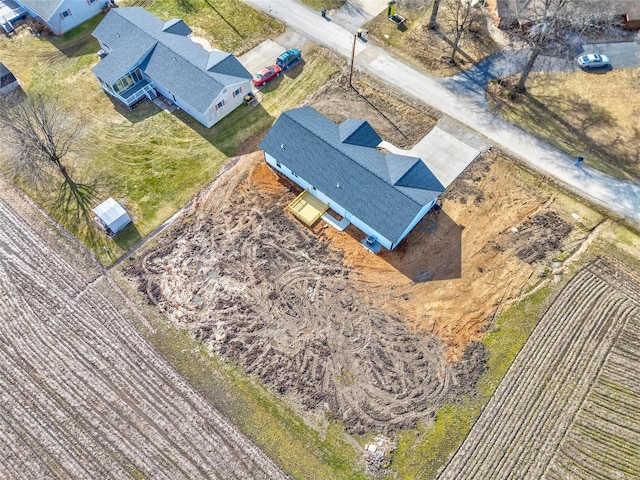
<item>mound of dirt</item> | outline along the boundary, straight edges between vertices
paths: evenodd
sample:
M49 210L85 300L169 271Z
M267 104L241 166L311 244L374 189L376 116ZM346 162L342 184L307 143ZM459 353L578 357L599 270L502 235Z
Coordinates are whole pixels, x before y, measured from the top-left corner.
M445 358L445 346L439 338L420 331L412 331L402 317L379 309L354 287L353 268L344 264L344 254L295 220L283 208L294 196L257 155L242 159L220 175L209 190L198 197L193 206L154 248L143 253L126 271L142 291L174 322L187 328L225 358L238 363L272 389L312 411L340 419L351 432L362 433L372 429L385 432L415 425L418 420L432 416L438 407L466 392L471 392L483 367L484 350L481 344L473 343L466 349L462 361L452 366Z

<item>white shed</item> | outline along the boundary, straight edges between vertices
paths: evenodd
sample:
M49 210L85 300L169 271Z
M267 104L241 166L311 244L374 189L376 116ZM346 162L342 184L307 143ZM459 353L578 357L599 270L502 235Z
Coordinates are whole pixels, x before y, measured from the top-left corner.
M128 214L122 206L111 197L104 202L93 209L93 211L108 234L116 234L125 227L132 221Z

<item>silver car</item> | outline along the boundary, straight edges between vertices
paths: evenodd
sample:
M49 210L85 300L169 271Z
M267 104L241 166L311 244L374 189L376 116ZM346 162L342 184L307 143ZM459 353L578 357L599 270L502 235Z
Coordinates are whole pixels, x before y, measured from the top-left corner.
M581 68L589 69L590 68L598 68L605 67L610 65L610 60L606 55L600 54L587 54L581 56L577 58L577 62Z

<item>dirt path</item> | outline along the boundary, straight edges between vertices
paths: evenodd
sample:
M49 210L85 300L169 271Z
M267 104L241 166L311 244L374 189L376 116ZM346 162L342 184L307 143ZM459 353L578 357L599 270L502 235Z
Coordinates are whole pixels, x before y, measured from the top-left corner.
M159 479L200 478L285 478L278 468L255 446L226 421L161 358L154 352L128 323L133 314L119 292L114 290L105 277L88 267L82 256L43 225L42 218L0 178L0 362L3 366L0 375L0 478L62 478L85 479L155 478Z

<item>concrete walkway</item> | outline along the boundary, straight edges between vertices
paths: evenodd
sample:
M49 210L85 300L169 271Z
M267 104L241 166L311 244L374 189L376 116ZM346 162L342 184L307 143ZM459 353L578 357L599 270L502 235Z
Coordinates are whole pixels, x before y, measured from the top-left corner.
M415 69L370 43L357 41L355 67L380 79L411 96L441 111L482 134L504 150L520 158L538 171L548 175L589 199L628 219L640 224L640 184L613 179L587 166L576 167L572 158L494 113L485 105L482 83L469 80L462 82L456 79L437 79ZM323 19L319 13L293 0L244 0L256 8L278 19L314 41L350 59L354 33L335 22Z

